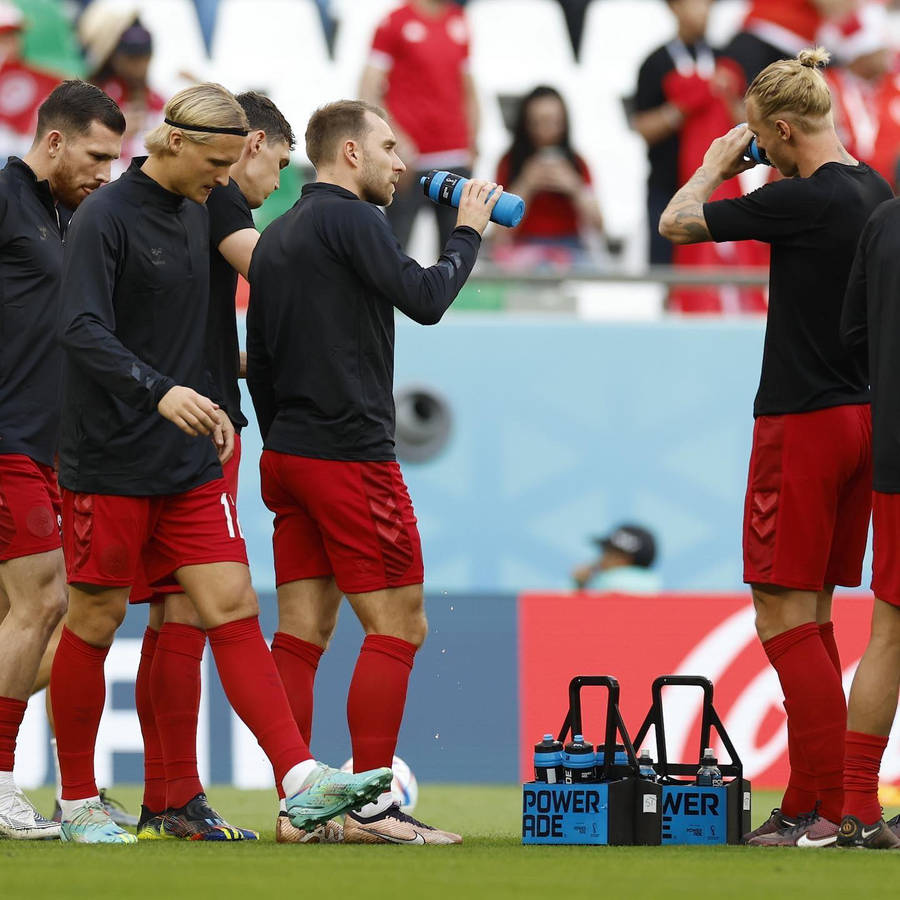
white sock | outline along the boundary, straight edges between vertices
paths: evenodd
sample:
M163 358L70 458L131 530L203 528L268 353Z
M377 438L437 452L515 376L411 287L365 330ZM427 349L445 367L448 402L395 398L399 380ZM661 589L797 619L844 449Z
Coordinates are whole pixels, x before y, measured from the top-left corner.
M12 772L0 771L0 792L16 791L16 786Z
M282 781L282 787L286 797L290 797L299 792L302 787L303 783L307 778L315 769L318 764L314 759L310 758L292 767L285 775Z
M60 805L62 813L62 817L63 821L70 821L77 811L85 804L93 801L99 803L100 799L98 795L94 796L75 800L70 800L60 799Z
M279 802L279 813L283 813L287 812L286 801L285 799L281 799Z
M365 805L358 810L353 811L355 815L362 818L371 818L384 812L394 803L391 791L386 791L379 796L376 800Z
M51 737L50 742L55 770L56 786L56 797L57 801L61 801L62 791L61 772L58 753L57 742L56 737Z

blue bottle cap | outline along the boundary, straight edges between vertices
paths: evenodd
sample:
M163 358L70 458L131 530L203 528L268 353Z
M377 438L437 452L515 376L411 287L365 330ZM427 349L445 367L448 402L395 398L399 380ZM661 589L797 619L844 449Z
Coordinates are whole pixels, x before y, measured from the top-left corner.
M579 734L575 734L577 735L574 735L574 741L578 743L583 743L584 739L583 735Z

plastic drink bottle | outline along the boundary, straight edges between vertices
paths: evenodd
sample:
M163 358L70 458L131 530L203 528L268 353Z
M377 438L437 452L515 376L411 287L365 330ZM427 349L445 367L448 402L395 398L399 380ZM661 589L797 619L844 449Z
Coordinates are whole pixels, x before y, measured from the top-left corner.
M711 748L706 748L703 755L697 777L696 784L699 786L722 786L724 783L721 771L718 767L716 758Z
M463 188L469 179L456 174L441 170L433 170L420 179L425 195L435 203L458 208ZM522 198L517 195L504 192L500 197L491 214L491 221L507 227L514 227L520 223L525 213L525 204Z
M563 755L565 784L591 783L596 781L595 759L594 748L592 744L584 739L582 735L578 734L574 736L572 741L565 746Z
M550 784L561 783L564 777L563 754L563 744L553 738L553 734L545 734L542 741L534 746L534 775L535 781Z

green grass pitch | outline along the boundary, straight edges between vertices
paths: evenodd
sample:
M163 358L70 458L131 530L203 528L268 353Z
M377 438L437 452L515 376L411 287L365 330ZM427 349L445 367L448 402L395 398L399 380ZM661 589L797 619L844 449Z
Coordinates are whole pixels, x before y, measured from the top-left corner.
M577 897L640 898L764 898L769 896L836 897L882 895L896 883L900 857L890 853L792 849L653 847L523 847L520 843L520 789L508 786L439 786L422 784L417 815L465 835L465 844L459 847L339 846L276 845L273 836L275 805L272 792L211 788L211 803L232 823L260 830L260 843L208 844L185 842L143 842L133 846L92 847L46 842L0 841L0 897L4 900L83 900L157 900L207 900L250 900L279 897L402 898L488 898L492 900ZM759 791L754 796L754 824L765 818L779 797ZM136 811L140 795L138 788L117 788L111 794ZM28 792L43 811L52 805L52 791L45 789Z

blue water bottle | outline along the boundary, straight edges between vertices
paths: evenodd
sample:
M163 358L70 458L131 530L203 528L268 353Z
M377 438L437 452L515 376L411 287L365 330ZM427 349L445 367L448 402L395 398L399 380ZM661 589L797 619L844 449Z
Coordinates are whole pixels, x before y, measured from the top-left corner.
M773 165L766 155L765 151L759 147L756 136L753 136L743 156L746 161L771 166ZM747 123L741 123L743 126Z
M462 191L468 179L456 174L440 170L433 170L420 179L426 196L435 203L458 208ZM525 213L525 204L523 199L517 195L504 192L500 197L491 214L491 221L507 227L514 227L520 223Z
M563 755L565 783L570 784L592 783L596 781L595 758L594 748L591 742L585 741L583 735L577 734L570 743L566 744Z
M553 738L553 734L545 734L542 741L534 746L534 773L535 781L550 784L562 783L564 777L563 754L563 744Z
M697 777L696 782L697 786L722 786L724 782L721 771L718 767L717 760L711 748L706 748L703 755Z
M658 778L649 749L642 750L638 760L639 768L639 777L648 781L656 782Z

